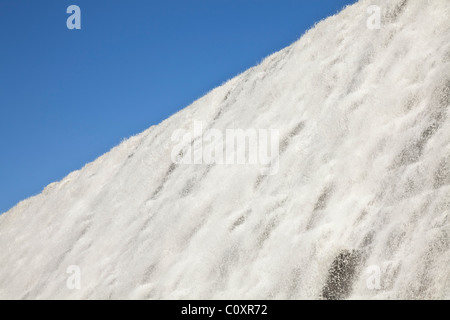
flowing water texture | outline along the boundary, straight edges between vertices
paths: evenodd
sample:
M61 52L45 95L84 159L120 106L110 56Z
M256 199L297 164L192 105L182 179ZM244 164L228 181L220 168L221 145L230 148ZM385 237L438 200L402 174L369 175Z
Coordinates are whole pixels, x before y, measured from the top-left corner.
M53 298L76 299L444 299L450 299L449 213L450 209L450 0L389 0L370 1L362 0L318 24L290 46L268 57L258 65L237 76L163 122L127 140L101 157L0 216L0 298L37 299ZM259 165L184 164L174 163L171 158L173 132L178 129L191 130L195 120L223 132L230 128L248 128L278 129L280 134L279 168L275 175L262 175ZM377 4L381 9L381 29L367 28L367 7ZM68 268L74 265L81 271L80 290L72 290L67 286Z

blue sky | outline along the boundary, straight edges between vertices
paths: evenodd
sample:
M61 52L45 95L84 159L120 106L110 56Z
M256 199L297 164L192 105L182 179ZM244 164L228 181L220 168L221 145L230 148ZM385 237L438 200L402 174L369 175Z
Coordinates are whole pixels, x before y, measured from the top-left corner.
M150 1L124 0L39 0L0 0L0 213L7 210L21 200L38 193L49 183L60 180L69 173L96 159L126 138L162 121L220 84L261 61L264 57L291 44L316 22L337 12L344 6L356 2L352 0L155 0ZM74 4L81 8L81 30L67 30L67 7Z

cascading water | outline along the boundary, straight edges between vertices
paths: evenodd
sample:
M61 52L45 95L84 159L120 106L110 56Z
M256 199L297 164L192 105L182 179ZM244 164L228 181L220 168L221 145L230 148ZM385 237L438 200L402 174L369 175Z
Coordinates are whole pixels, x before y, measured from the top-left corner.
M93 298L158 299L162 298L271 299L427 299L450 298L449 214L450 210L450 2L446 0L362 1L321 22L292 45L270 56L259 65L234 78L160 124L126 141L84 168L49 186L39 195L24 201L0 217L0 298ZM264 175L257 164L178 164L171 158L173 133L180 129L191 131L196 121L203 123L205 129L277 129L280 135L277 173ZM81 274L80 290L69 290L67 283L69 266L76 266ZM369 28L367 7L377 5L381 13L381 28ZM200 131L187 142L185 150L205 133Z

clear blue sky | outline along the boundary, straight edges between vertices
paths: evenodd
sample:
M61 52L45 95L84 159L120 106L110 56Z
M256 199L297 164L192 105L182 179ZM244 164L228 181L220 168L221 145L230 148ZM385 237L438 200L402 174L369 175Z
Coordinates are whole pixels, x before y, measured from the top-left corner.
M49 183L60 180L69 173L80 168L117 145L122 139L138 133L172 115L226 80L253 66L266 56L292 43L316 22L339 11L344 5L356 2L352 0L165 0L138 1L134 0L39 0L0 0L0 213L7 210L21 200L38 193ZM73 3L81 8L81 30L67 30L67 7Z

